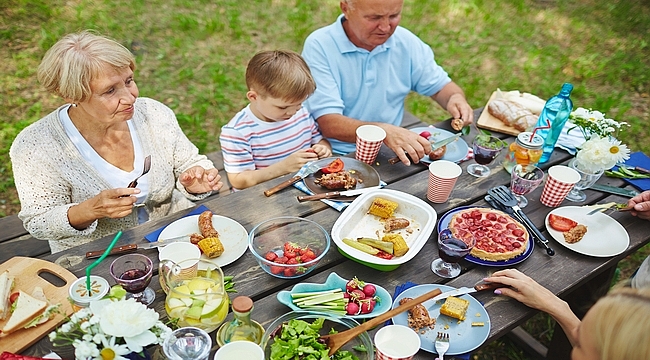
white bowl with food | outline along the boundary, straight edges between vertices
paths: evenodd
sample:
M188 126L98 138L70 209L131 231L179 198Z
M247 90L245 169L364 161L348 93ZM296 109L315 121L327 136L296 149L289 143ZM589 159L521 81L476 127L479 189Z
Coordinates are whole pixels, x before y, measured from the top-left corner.
M331 231L332 239L337 246L342 255L370 267L383 271L392 271L417 255L432 234L437 220L437 213L431 206L424 201L412 195L400 191L387 189L375 189L362 194L349 205L336 221ZM392 243L393 256L388 256L384 250L390 249ZM368 247L376 248L376 252Z

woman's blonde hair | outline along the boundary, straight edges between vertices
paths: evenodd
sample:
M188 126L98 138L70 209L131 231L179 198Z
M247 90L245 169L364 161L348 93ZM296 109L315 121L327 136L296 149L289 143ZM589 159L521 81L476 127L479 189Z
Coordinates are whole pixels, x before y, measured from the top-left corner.
M37 75L39 82L49 91L73 102L85 101L91 94L90 82L100 75L105 66L109 65L116 69L122 69L128 67L135 71L135 58L129 50L114 40L93 33L88 30L77 33L68 34L51 47L44 56L38 68Z
M249 62L246 72L246 82L248 89L256 91L260 96L265 97L269 96L289 101L303 101L315 91L316 85L309 68L305 61L298 53L287 50L275 50L273 51L263 51L256 53Z
M613 360L617 359L634 360L645 360L650 359L650 289L617 288L601 299L594 305L592 317L592 328L595 335L594 343L600 354L600 360Z

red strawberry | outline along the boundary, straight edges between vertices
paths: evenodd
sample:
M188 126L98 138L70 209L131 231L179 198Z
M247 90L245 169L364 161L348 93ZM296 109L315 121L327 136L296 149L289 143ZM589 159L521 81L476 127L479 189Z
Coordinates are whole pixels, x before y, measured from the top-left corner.
M271 273L276 274L281 274L283 272L284 268L281 266L270 266L270 269Z
M296 252L300 250L300 246L298 244L290 242L285 242L284 245L284 249L285 253L288 252Z
M294 268L285 268L283 271L284 276L289 277L295 276L296 274L296 269Z
M285 263L288 265L296 265L300 262L298 262L296 257L292 257L294 258L289 258L287 262Z
M293 258L295 258L297 255L297 253L293 251L284 251L284 256L290 259Z
M301 255L302 257L304 262L310 261L316 258L316 254L311 249L307 249ZM305 260L303 259L309 258L309 260Z
M277 254L274 252L270 251L265 254L265 259L272 262L278 258Z
M283 256L282 257L278 257L275 261L275 263L282 264L283 264L287 263L288 259L287 257Z

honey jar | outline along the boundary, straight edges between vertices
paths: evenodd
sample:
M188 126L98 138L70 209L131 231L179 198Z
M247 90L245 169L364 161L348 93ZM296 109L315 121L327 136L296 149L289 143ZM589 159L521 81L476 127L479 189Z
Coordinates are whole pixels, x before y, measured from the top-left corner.
M510 173L516 164L527 165L536 165L542 157L544 140L540 135L529 132L523 132L519 134L514 142L510 144L508 154L507 152L502 164L506 170Z

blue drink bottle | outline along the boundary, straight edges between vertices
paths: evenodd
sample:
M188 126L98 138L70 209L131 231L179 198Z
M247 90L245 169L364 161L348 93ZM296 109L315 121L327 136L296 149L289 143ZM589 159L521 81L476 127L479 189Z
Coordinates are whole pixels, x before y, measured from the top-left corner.
M538 119L536 126L537 130L536 133L544 138L543 153L539 161L540 164L548 161L554 149L555 145L572 110L573 104L570 95L573 89L573 85L569 83L564 83L559 94L552 97L547 101Z

